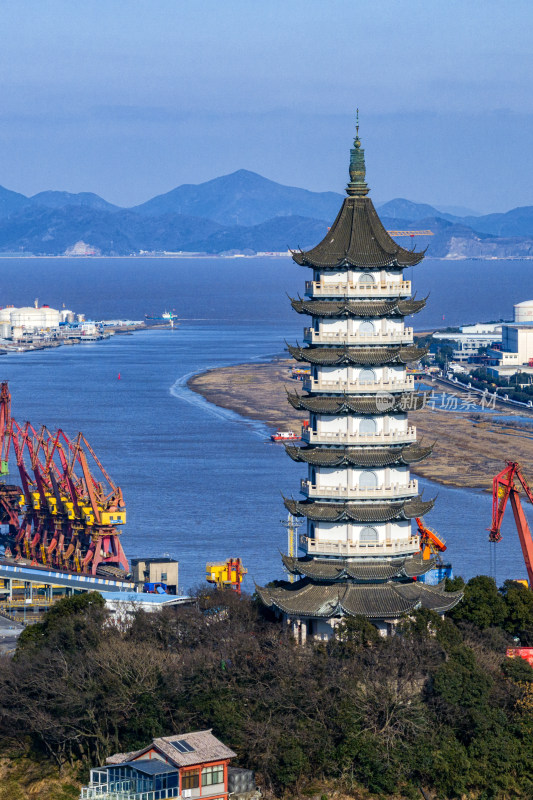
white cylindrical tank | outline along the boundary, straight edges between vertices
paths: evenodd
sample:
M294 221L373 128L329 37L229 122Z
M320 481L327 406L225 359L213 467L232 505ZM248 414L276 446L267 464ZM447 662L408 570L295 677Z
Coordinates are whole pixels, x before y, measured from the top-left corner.
M529 323L533 324L533 300L528 301L524 301L518 304L514 304L514 323Z
M11 312L18 310L13 306L9 306L0 309L0 323L6 322L10 322L11 318Z
M59 311L57 310L44 306L39 308L29 307L24 307L11 310L10 318L11 324L15 327L22 327L26 329L36 330L57 327L59 324Z
M12 338L11 337L11 326L9 322L0 322L0 337L4 339Z

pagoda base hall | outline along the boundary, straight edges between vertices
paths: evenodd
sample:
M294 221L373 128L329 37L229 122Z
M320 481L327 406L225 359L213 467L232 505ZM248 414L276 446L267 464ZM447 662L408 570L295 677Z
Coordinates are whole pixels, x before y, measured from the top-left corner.
M288 347L294 359L310 365L310 373L303 383L304 393L288 393L288 401L295 409L309 415L302 446L286 445L288 455L308 470L300 485L301 499L285 498L286 509L304 523L298 557L282 556L284 566L293 579L256 589L263 604L289 625L300 643L308 638L327 640L335 635L335 627L346 617L363 616L383 634L392 633L400 618L422 607L443 614L461 600L461 592L446 592L443 586L424 583L424 576L435 567L435 556L424 560L415 520L430 511L435 501L422 499L409 467L429 456L432 448L419 443L415 428L409 424L408 411L422 407L424 397L416 392L409 368L427 353L413 343L413 328L405 326L405 318L420 311L426 302L412 297L410 280L404 280L404 270L421 262L425 254L403 249L386 232L368 195L365 163L358 130L351 153L347 196L327 236L312 250L293 252L293 260L312 271L305 285L305 298L291 299L295 312L311 317L304 331L304 346Z

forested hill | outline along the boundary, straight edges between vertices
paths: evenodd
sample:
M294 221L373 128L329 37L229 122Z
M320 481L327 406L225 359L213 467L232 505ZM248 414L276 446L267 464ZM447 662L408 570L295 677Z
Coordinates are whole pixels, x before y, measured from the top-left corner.
M342 622L335 641L297 646L285 627L263 615L251 597L201 590L194 606L169 606L150 614L134 609L131 627L112 625L100 595L93 593L59 600L40 623L27 627L20 637L15 657L0 659L0 744L14 765L23 755L34 764L35 785L29 786L25 774L12 781L4 797L38 797L42 800L77 795L46 793L40 775L63 765L81 766L80 778L87 779L89 766L99 764L111 753L133 751L157 736L208 728L237 753L237 765L255 770L258 782L266 798L344 795L415 800L423 787L428 797L449 800L466 797L478 800L530 799L533 795L533 669L523 660L504 657L517 636L524 645L533 645L533 593L519 583L507 582L499 591L493 579L481 576L468 582L463 600L445 620L423 609L401 623L397 636L384 639L364 617ZM458 578L446 587L453 591L463 584Z
M324 236L339 210L344 195L331 192L313 192L300 188L284 186L247 170L238 171L197 185L183 185L133 208L119 208L93 193L82 192L44 191L31 197L0 187L0 253L15 253L60 255L77 242L83 241L103 254L127 255L147 251L182 251L215 254L233 251L252 253L259 251L285 251L289 248L310 248ZM437 257L533 257L533 207L519 208L503 213L480 216L458 216L428 205L400 198L377 206L386 228L394 230L430 229L434 236L416 238L417 247L429 246L428 254Z

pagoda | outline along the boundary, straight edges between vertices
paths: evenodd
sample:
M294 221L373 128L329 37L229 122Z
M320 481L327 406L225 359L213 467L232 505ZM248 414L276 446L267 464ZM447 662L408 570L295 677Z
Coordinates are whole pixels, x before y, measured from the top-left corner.
M421 498L417 481L410 476L410 465L429 457L432 448L418 442L415 428L408 423L408 411L423 407L424 396L415 391L413 375L406 368L428 352L413 343L413 328L404 326L405 317L423 309L426 300L411 297L411 282L404 279L404 269L420 264L425 253L402 248L388 235L368 195L364 154L357 125L350 161L350 180L341 209L323 240L311 250L293 252L293 261L313 271L312 279L305 283L305 298L291 299L293 310L312 319L304 331L305 346L288 347L295 360L310 364L310 373L303 386L305 393L288 392L288 399L293 408L309 414L309 425L302 431L303 446L286 445L287 454L295 461L307 465L307 477L300 482L303 499L284 499L289 514L305 519L306 533L300 537L300 557L281 556L294 582L279 581L268 587L256 587L262 603L291 625L297 640L332 638L337 624L346 616L364 615L384 634L391 633L401 616L423 606L441 614L452 608L461 598L461 592L445 592L441 585L432 586L418 579L435 566L434 558L422 559L419 536L412 529L412 520L430 511L435 501Z

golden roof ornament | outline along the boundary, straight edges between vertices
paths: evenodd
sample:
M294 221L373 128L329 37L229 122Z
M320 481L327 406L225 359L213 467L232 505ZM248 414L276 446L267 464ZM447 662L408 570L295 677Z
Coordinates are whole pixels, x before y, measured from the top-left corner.
M359 136L359 112L357 108L356 117L356 136L354 139L354 146L350 151L350 168L349 166L350 181L347 186L346 191L349 196L365 197L369 192L369 188L365 182L366 170L364 154L364 149L361 148L361 142Z

